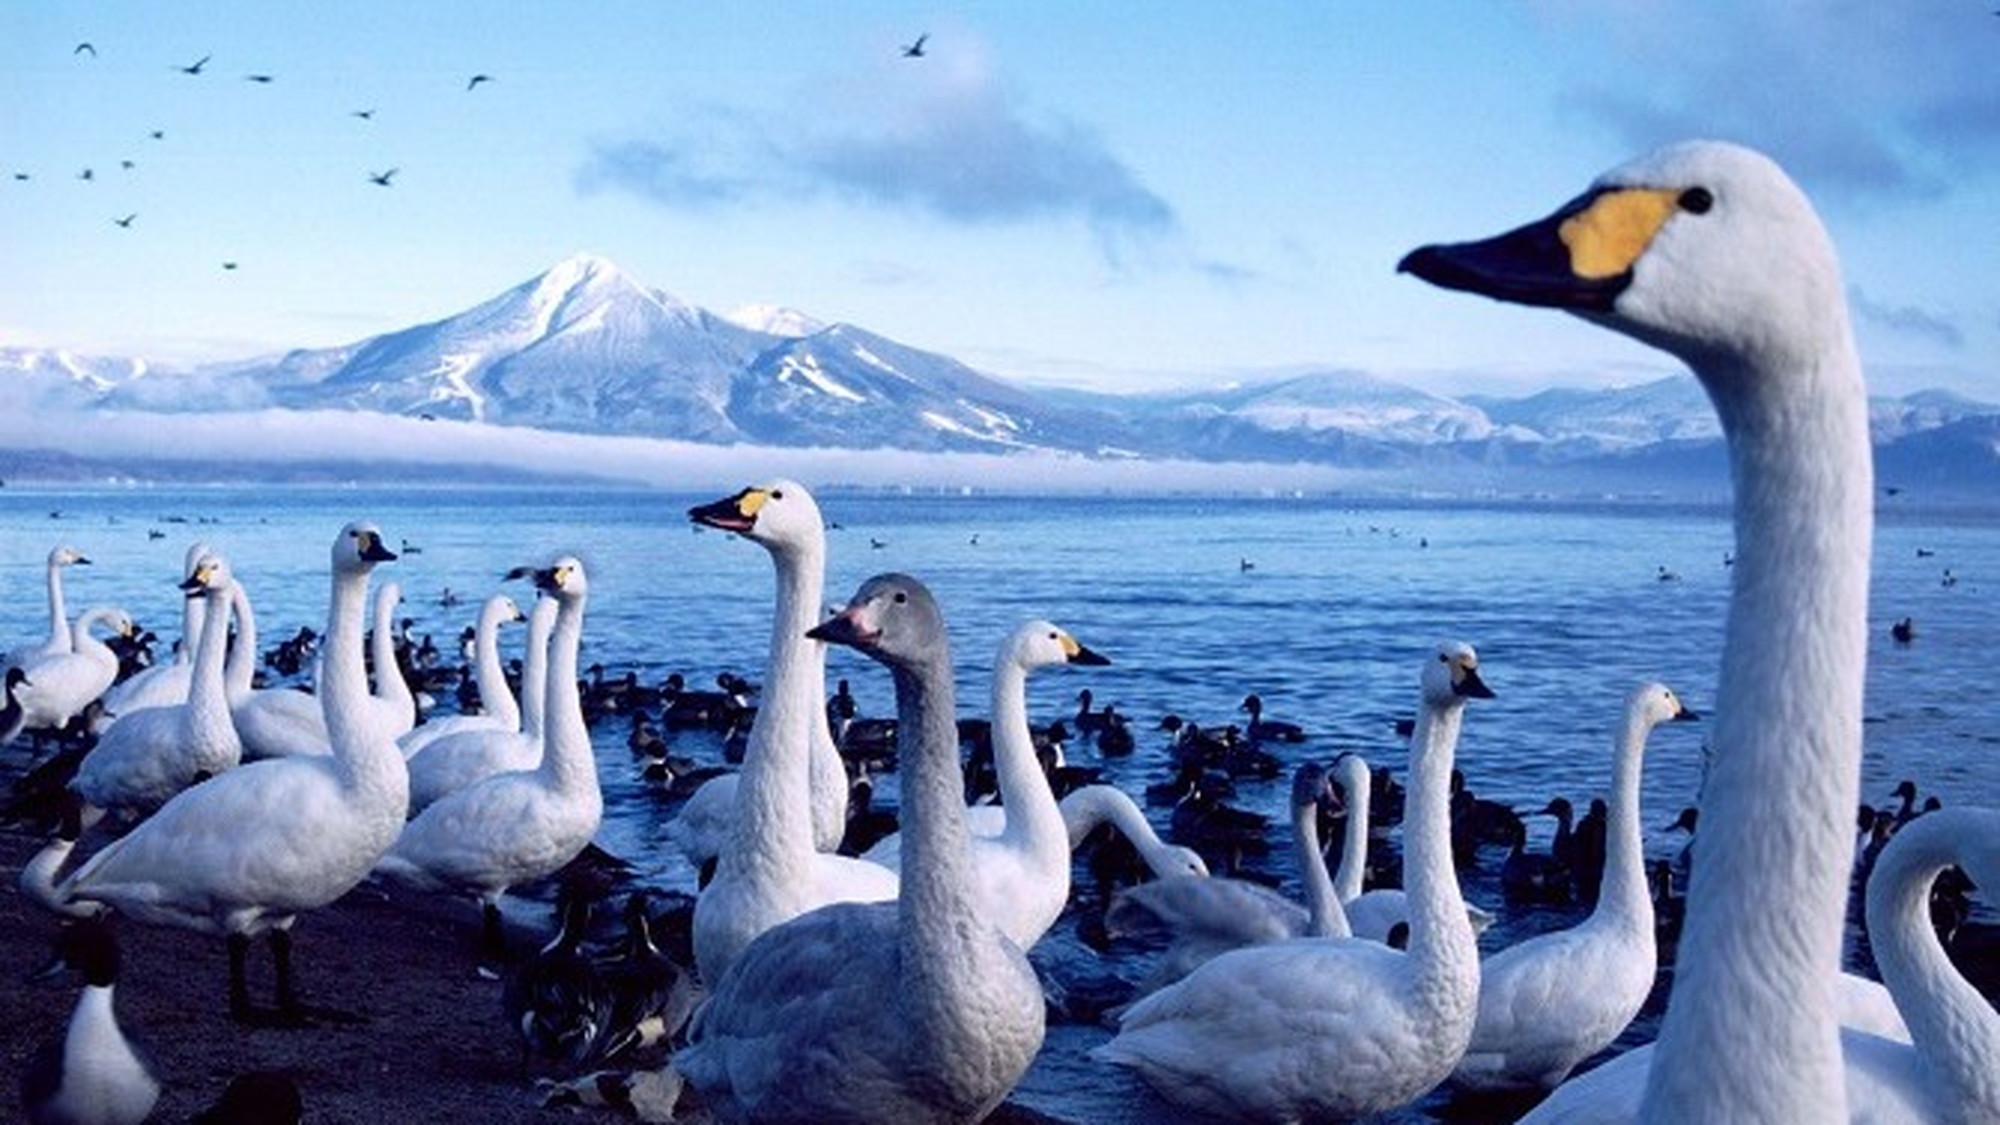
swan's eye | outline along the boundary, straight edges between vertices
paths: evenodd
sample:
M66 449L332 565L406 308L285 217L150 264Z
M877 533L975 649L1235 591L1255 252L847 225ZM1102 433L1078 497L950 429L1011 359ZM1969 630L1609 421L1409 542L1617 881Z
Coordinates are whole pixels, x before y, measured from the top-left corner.
M896 592L893 597L893 601L897 604L905 604L908 600L906 592Z
M782 500L784 497L784 492L781 490L774 490L770 495L773 500Z
M1438 654L1439 663L1449 663L1449 657L1447 654L1442 653Z
M1687 212L1699 215L1709 213L1715 202L1713 194L1707 189L1700 187L1693 187L1682 192L1677 201L1678 207Z

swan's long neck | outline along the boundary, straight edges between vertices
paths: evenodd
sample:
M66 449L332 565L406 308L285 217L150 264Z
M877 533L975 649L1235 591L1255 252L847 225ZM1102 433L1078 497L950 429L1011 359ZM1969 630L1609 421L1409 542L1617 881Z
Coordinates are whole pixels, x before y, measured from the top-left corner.
M207 598L185 598L183 605L183 620L182 643L173 656L173 663L179 664L192 662L192 649L198 645L206 617Z
M476 626L474 639L475 681L479 691L482 712L497 719L503 727L518 727L520 722L519 706L508 684L499 653L498 640L502 610L490 608L483 612Z
M227 658L229 607L236 586L232 580L226 587L206 591L201 598L187 600L206 604L196 649L193 655L186 712L187 732L193 747L222 748L231 765L240 759L241 745L231 715L224 665Z
M520 716L519 732L540 739L546 730L546 703L551 679L549 673L551 640L555 614L561 612L552 601L544 598L530 614L523 665L519 700Z
M1348 809L1343 834L1342 851L1334 881L1335 893L1343 904L1358 898L1363 891L1367 857L1371 797L1369 778L1365 771L1358 775L1357 784L1341 794Z
M1002 652L994 670L991 691L991 727L997 783L1006 814L1003 838L1013 845L1022 845L1031 840L1050 841L1067 838L1066 825L1035 755L1026 704L1027 668L1007 650Z
M1466 1004L1464 1032L1469 1039L1471 1015L1476 1008L1478 960L1473 933L1465 910L1451 856L1449 796L1451 772L1464 709L1460 699L1440 704L1423 701L1412 736L1404 827L1406 843L1404 877L1410 914L1409 955L1416 974L1416 995L1426 1004L1458 1006L1456 982L1469 973L1474 983L1471 1000Z
M1294 808L1293 825L1294 842L1309 915L1307 937L1350 937L1352 931L1333 882L1327 871L1317 828L1317 803L1306 803Z
M63 566L51 560L46 569L46 585L50 619L49 646L53 651L72 651L74 647L72 625L67 615L62 578Z
M836 851L847 830L849 783L845 764L834 741L825 707L826 693L825 674L826 644L803 636L804 629L815 625L824 602L823 589L825 546L822 538L814 536L788 550L791 562L780 561L778 565L797 567L798 595L806 614L806 624L792 642L803 648L803 663L798 672L800 702L810 710L803 719L808 735L808 771L814 843L821 852Z
M322 705L335 765L345 785L371 807L407 806L408 774L400 752L371 719L369 690L363 655L368 573L364 569L346 573L336 569L332 581L326 646L321 673Z
M815 687L815 667L823 668L823 657L813 652L805 633L817 624L820 566L811 554L773 550L776 575L776 604L767 665L765 697L753 722L738 790L738 812L732 851L742 857L803 855L816 850L815 825L807 812L812 806L808 725L821 706Z
M1121 791L1109 785L1094 784L1077 788L1064 796L1058 804L1072 852L1099 826L1108 822L1127 838L1143 849L1139 842L1149 836L1157 840L1157 836L1135 804Z
M1927 1080L1943 1084L1934 1102L1962 1108L1959 1120L2000 1120L2000 1015L1956 969L1941 946L1930 922L1929 897L1934 882L1943 869L1960 861L1962 846L1991 847L2000 836L2000 812L1980 809L1953 809L1927 814L1908 823L1884 849L1867 886L1866 912L1869 938L1885 982L1909 1028Z
M395 705L399 710L398 721L403 724L397 734L415 724L415 699L402 673L397 657L394 630L394 613L398 598L385 583L376 600L370 644L370 654L374 669L376 684L375 696L379 700Z
M549 688L544 701L544 750L537 772L555 792L601 801L594 756L582 707L577 672L582 626L587 594L576 593L563 596L550 639L545 678Z
M242 582L233 582L230 604L236 623L236 635L227 657L225 673L228 694L231 700L238 700L246 696L253 688L259 644L255 614Z
M1652 942L1654 933L1652 897L1645 877L1640 805L1643 754L1651 725L1636 705L1628 709L1615 749L1606 823L1605 860L1598 901L1592 918L1616 919L1643 933L1643 941Z
M1826 355L1802 368L1761 370L1713 363L1701 371L1728 437L1735 500L1736 558L1712 739L1713 761L1700 809L1703 854L1720 859L1700 865L1692 877L1675 985L1648 1087L1647 1114L1653 1121L1724 1120L1757 1106L1773 1121L1846 1121L1842 1063L1833 990L1840 963L1851 825L1858 797L1872 488L1865 394L1843 316ZM1715 1045L1739 1040L1741 1028L1756 1028L1756 1050L1718 1050Z

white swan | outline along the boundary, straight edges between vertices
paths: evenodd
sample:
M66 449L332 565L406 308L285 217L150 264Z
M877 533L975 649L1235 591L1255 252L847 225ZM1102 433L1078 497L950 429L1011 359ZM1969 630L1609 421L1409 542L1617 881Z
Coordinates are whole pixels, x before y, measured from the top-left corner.
M232 1015L246 1021L260 1018L249 1002L244 970L250 937L269 932L277 962L277 1018L294 1022L308 1013L294 990L290 959L290 927L299 913L328 904L359 884L402 829L408 783L400 754L389 741L373 739L362 640L368 573L377 563L393 559L374 524L347 524L333 544L323 697L334 753L246 764L184 791L131 831L94 854L73 875L41 897L74 914L106 906L145 922L174 925L227 936L230 946L230 1000Z
M432 741L459 730L518 730L520 726L520 706L508 684L498 650L498 634L504 624L524 620L524 615L512 597L503 593L488 598L483 604L475 625L474 644L474 674L479 693L481 711L475 714L454 715L428 721L407 731L398 740L406 758L414 756Z
M1197 1109L1244 1120L1280 1122L1354 1117L1406 1104L1444 1080L1462 1053L1473 1027L1479 984L1478 954L1453 872L1449 835L1449 779L1466 697L1491 695L1478 675L1476 655L1468 644L1447 643L1425 662L1417 723L1412 738L1405 827L1405 864L1412 914L1408 953L1360 939L1300 939L1229 951L1200 966L1184 979L1137 1002L1124 1014L1118 1036L1092 1052L1093 1057L1133 1068L1166 1099Z
M238 580L231 605L238 630L225 667L232 717L243 745L243 758L250 760L331 753L331 742L324 707L318 695L288 687L259 689L253 686L258 659L258 632L254 609L246 587Z
M21 646L0 656L0 667L23 667L40 658L73 651L73 626L67 614L62 575L64 569L73 565L90 565L92 561L76 548L59 544L48 553L45 573L50 624L48 635L42 643Z
M521 721L518 731L493 728L459 728L426 742L408 759L413 817L444 796L499 773L533 768L542 759L549 642L560 604L555 598L540 598L529 615L519 701Z
M1072 853L1097 829L1108 824L1130 843L1156 878L1210 875L1204 859L1193 849L1163 841L1132 797L1114 786L1102 783L1077 787L1057 802ZM1003 832L1007 824L1004 807L980 805L965 807L968 832L974 837L996 837ZM879 841L862 857L895 869L900 866L900 832Z
M103 696L107 729L125 714L149 707L186 703L192 676L192 655L201 635L205 598L193 597L182 600L182 635L170 661L154 664L113 685ZM211 552L207 544L195 540L186 551L181 576L191 574L201 558Z
M1049 621L1033 619L1012 631L999 648L992 677L990 727L1001 805L967 808L968 817L976 809L992 831L970 831L972 858L982 912L1022 949L1030 948L1059 917L1069 898L1071 839L1069 829L1035 753L1027 711L1026 684L1032 669L1066 664L1103 665L1110 662ZM900 866L900 832L880 841L862 857L895 870Z
M819 845L844 831L845 775L825 729L823 645L806 634L818 622L824 551L823 521L810 495L793 481L778 481L690 511L696 522L732 530L765 546L776 565L777 595L763 700L752 728L736 790L730 841L719 854L714 878L701 891L692 922L697 966L704 981L717 982L730 961L759 933L806 910L837 901L881 901L897 895L897 876L876 864L819 850ZM839 812L814 783L816 760L842 772L825 780L839 790Z
M39 656L19 665L28 678L15 689L24 714L23 729L60 729L108 690L118 672L118 657L92 630L103 625L121 637L130 638L137 632L132 620L122 608L97 605L79 614L72 628L73 647L70 651Z
M386 736L396 740L415 726L416 702L397 658L395 639L395 613L402 600L401 586L393 581L384 581L376 590L369 650L374 678L372 709Z
M181 585L187 601L201 601L208 607L193 660L193 678L185 702L133 710L107 729L82 761L69 787L93 809L148 814L194 782L235 767L241 761L242 745L231 719L224 676L233 579L226 559L209 553L199 558Z
M437 800L408 824L376 868L380 874L417 890L470 892L480 898L487 951L502 951L498 903L509 887L551 875L581 852L599 827L603 806L596 765L577 685L577 661L589 584L582 562L565 555L547 568L531 571L537 587L560 604L549 646L543 754L535 768L497 774Z
M997 1107L1028 1067L1043 1040L1045 1000L1023 952L979 913L964 827L950 655L942 616L927 589L907 576L882 575L865 582L845 611L813 631L819 639L852 645L890 667L896 682L906 861L901 892L893 904L841 903L814 910L768 930L749 945L715 984L673 1063L723 1121L796 1122L971 1122Z
M1607 826L1607 855L1599 899L1589 918L1576 926L1534 937L1487 957L1482 965L1478 1016L1471 1042L1451 1077L1463 1087L1484 1090L1554 1088L1580 1063L1611 1043L1638 1013L1653 986L1658 967L1652 904L1645 873L1639 805L1642 755L1651 730L1660 723L1697 718L1665 684L1646 683L1629 693L1615 749Z
M1807 199L1770 159L1735 145L1696 141L1669 147L1614 170L1549 220L1485 242L1419 249L1400 267L1436 283L1524 303L1565 308L1678 355L1693 368L1718 412L1730 452L1737 541L1707 784L1700 814L1703 852L1732 859L1699 867L1690 888L1674 988L1651 1067L1642 1115L1650 1120L1749 1120L1835 1122L1848 1120L1835 1001L1859 772L1873 488L1866 399L1834 249ZM1531 1118L1554 1121L1571 1101L1565 1086Z
M1386 944L1397 925L1407 927L1409 920L1408 893L1399 887L1364 890L1372 796L1370 770L1364 758L1351 751L1336 756L1332 771L1346 807L1341 857L1332 879L1353 935ZM1468 901L1466 910L1475 934L1483 933L1494 920L1490 913Z

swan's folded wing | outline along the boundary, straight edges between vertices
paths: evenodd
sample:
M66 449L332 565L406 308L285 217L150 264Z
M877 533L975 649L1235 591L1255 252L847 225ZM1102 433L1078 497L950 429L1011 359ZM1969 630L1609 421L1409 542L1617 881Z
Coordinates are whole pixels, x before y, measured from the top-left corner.
M1309 918L1305 909L1269 888L1239 880L1196 876L1174 876L1121 889L1106 913L1106 928L1114 936L1158 937L1226 949L1288 939L1304 934Z

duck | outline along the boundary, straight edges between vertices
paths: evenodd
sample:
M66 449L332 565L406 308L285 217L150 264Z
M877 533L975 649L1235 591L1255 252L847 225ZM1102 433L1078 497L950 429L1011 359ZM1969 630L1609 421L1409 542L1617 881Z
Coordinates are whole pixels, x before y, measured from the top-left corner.
M622 912L626 930L622 945L610 956L598 962L599 975L610 1001L606 1018L591 1057L607 1062L664 1040L679 1030L691 1013L700 995L691 975L660 949L654 938L650 896L641 890L628 895Z
M1335 758L1330 772L1346 807L1341 854L1332 880L1353 936L1389 944L1390 933L1399 926L1407 928L1409 917L1408 894L1403 888L1364 889L1368 867L1368 845L1376 779L1362 754L1344 751ZM1494 921L1493 915L1471 902L1464 904L1475 934L1483 933Z
M811 630L816 640L851 646L888 667L895 681L903 797L904 877L893 903L836 903L802 913L759 934L714 983L673 1063L711 1110L724 1121L807 1122L844 1121L961 1122L980 1120L996 1108L1028 1069L1044 1039L1045 1002L1038 978L1022 950L981 914L962 812L951 656L943 615L927 586L911 576L889 573L865 580L843 610Z
M138 815L148 814L186 787L238 765L243 747L231 718L224 675L233 580L228 560L214 553L202 556L179 585L187 600L204 602L203 624L192 666L194 673L185 702L139 709L129 713L105 730L95 747L84 756L70 787L95 811L113 810Z
M0 656L0 667L23 667L39 659L74 651L72 624L67 614L63 575L65 568L78 565L92 565L91 560L80 550L70 545L56 545L47 556L45 572L49 620L48 635L42 643L21 646Z
M1558 820L1558 830L1549 852L1527 851L1527 833L1523 825L1513 837L1510 850L1501 867L1500 877L1504 897L1510 905L1563 905L1572 902L1572 870L1565 856L1570 844L1569 822L1574 810L1565 798L1554 798L1547 807L1532 814L1555 816Z
M528 616L527 640L518 702L520 718L519 729L502 729L495 725L461 725L423 743L408 757L411 815L416 816L438 800L483 779L503 772L531 769L541 760L545 733L545 707L549 643L560 604L554 598L539 598Z
M1447 784L1467 699L1490 697L1473 647L1461 641L1447 641L1424 660L1418 717L1411 750L1405 865L1411 908L1408 953L1356 938L1299 938L1230 951L1203 964L1185 978L1140 1000L1123 1013L1116 1036L1090 1053L1098 1060L1133 1069L1153 1090L1179 1106L1235 1119L1277 1122L1362 1116L1404 1105L1442 1082L1462 1054L1473 1029L1479 986L1478 955L1450 859Z
M1588 919L1578 925L1525 940L1489 956L1482 962L1478 1015L1467 1052L1451 1073L1454 1084L1472 1090L1549 1090L1560 1084L1574 1067L1611 1043L1638 1013L1654 984L1658 966L1654 916L1644 868L1639 802L1642 759L1650 732L1659 724L1691 721L1699 717L1666 685L1648 681L1627 694L1613 761L1604 889Z
M30 1059L20 1081L22 1104L30 1125L136 1125L150 1115L164 1089L157 1065L146 1050L122 1027L113 1004L121 963L120 950L107 918L89 918L66 925L58 940L58 958L50 973L69 968L81 973L85 984L62 1035L42 1045Z
M300 1025L322 1014L301 1001L293 977L291 928L299 914L330 903L358 885L397 837L407 805L407 775L393 742L372 737L362 639L368 577L375 566L394 559L373 522L359 521L344 526L332 544L327 653L321 692L334 751L328 756L299 756L242 765L183 791L126 834L101 848L58 885L38 889L34 897L64 913L82 916L110 909L147 923L173 925L226 937L230 953L230 1009L233 1019L250 1024ZM268 933L277 968L277 1003L273 1011L252 1008L244 972L250 940Z
M508 888L552 875L584 850L601 823L603 803L589 732L583 717L576 665L589 591L589 579L581 559L566 554L529 573L537 588L560 603L549 644L542 752L537 766L493 775L436 800L407 824L375 868L389 882L422 891L472 893L481 904L482 950L490 956L504 957L505 944L499 905Z
M513 967L503 976L502 1011L520 1038L522 1070L536 1057L577 1065L591 1056L610 1019L611 995L595 962L583 953L582 944L589 929L593 901L590 896L565 887L557 902L558 931L545 945Z
M175 646L172 661L152 665L115 683L103 696L107 714L113 721L128 713L146 708L187 702L192 676L192 655L201 637L205 598L182 598L182 641ZM191 574L202 557L212 552L206 543L196 540L187 550L180 576Z
M729 837L718 853L715 873L698 898L694 919L695 961L703 981L713 983L756 934L806 910L836 901L885 901L897 896L897 875L882 866L833 852L846 828L847 777L825 722L824 646L808 633L818 622L825 549L824 521L812 496L795 481L779 479L689 511L697 525L734 531L769 550L778 576L764 700L751 729L742 770L736 775Z
M512 595L497 592L483 603L474 628L474 675L481 709L478 713L452 716L425 722L399 737L398 743L406 758L412 758L432 741L459 730L518 730L521 724L520 705L508 685L498 646L498 635L504 625L526 619Z
M115 680L119 666L117 654L94 634L97 628L104 628L117 637L131 639L138 631L127 611L115 606L99 605L80 613L71 628L73 647L69 652L41 655L17 665L26 675L26 680L16 685L15 694L23 710L22 729L61 729L102 695Z
M967 818L978 816L985 824L970 831L973 871L982 913L1023 950L1031 947L1057 919L1069 899L1071 833L1035 753L1029 724L1026 691L1029 673L1043 667L1108 665L1110 661L1052 622L1038 618L1019 625L1004 639L996 656L991 683L991 736L1001 804L965 807ZM901 867L901 834L878 842L862 857L895 870Z
M1246 737L1254 744L1272 742L1295 743L1304 741L1306 737L1305 729L1298 724L1277 720L1263 719L1263 701L1258 693L1250 693L1243 701L1239 709L1247 713L1249 717L1245 730Z
M1306 904L1302 905L1263 884L1238 879L1185 875L1165 877L1118 891L1106 912L1105 927L1110 936L1165 932L1169 947L1138 990L1147 994L1181 979L1203 963L1229 950L1300 937L1347 937L1350 925L1326 870L1318 833L1318 812L1333 790L1326 766L1308 761L1295 769L1290 799L1293 842Z
M1657 150L1610 171L1548 219L1484 242L1427 246L1403 258L1400 268L1432 283L1517 303L1562 308L1675 355L1690 365L1718 413L1730 455L1736 552L1701 821L1705 850L1758 861L1707 865L1690 886L1674 986L1637 1111L1652 1120L1849 1121L1835 995L1843 938L1848 824L1858 801L1874 490L1866 395L1834 248L1806 196L1770 157L1733 143L1692 140ZM1541 1104L1528 1120L1560 1120L1592 1095L1567 1095L1572 1081Z

